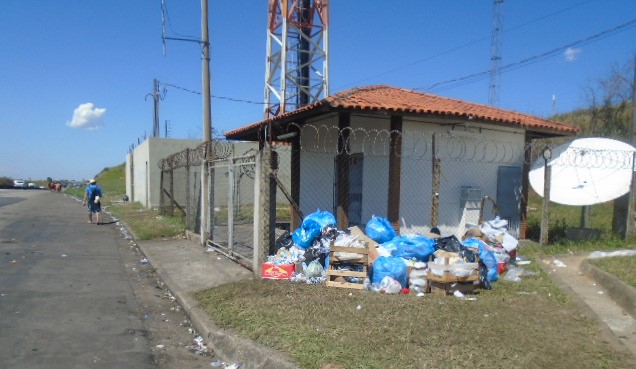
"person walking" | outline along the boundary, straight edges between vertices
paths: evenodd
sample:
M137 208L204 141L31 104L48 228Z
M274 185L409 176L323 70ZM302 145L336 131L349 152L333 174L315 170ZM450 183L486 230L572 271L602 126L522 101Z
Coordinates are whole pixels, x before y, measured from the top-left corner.
M93 223L93 213L97 214L96 215L96 222L99 226L101 219L101 209L100 198L102 195L102 190L97 184L95 179L91 179L88 186L86 188L83 200L83 205L88 205L88 223Z

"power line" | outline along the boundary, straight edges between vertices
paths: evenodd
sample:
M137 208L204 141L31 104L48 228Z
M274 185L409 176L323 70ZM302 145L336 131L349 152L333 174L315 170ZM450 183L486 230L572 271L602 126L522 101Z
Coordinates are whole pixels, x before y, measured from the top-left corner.
M630 27L636 25L636 18L614 27L589 36L583 39L559 47L506 65L500 68L501 73L517 69L527 65L533 64L541 60L559 53L568 48L585 45L605 38ZM437 83L424 87L412 88L415 90L436 91L435 92L461 86L472 83L485 78L489 76L491 70L489 70Z
M437 54L429 56L389 70L384 72L355 81L351 84L356 84L371 79L384 76L421 63L443 56L476 44L485 41L489 40L492 36L484 36L484 37L471 41L441 52ZM563 13L578 7L597 0L587 0L556 11L512 27L503 34L505 34L556 15Z
M262 105L266 105L268 103L262 102L249 100L233 98L224 96L211 95L212 98L220 99L229 101L246 103ZM173 84L160 82L159 84L163 86L170 87L190 93L194 94L201 95L201 92L178 86Z

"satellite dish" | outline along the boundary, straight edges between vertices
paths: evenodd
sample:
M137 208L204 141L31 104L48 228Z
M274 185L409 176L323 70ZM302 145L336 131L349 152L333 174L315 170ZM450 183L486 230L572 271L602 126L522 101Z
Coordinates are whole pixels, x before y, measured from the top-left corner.
M629 192L634 168L633 158L636 148L623 142L607 138L582 138L559 146L554 149L548 163L551 167L550 201L566 205L583 206L606 202L617 198ZM541 156L532 166L529 175L529 180L532 187L539 195L543 197L544 185L545 159Z

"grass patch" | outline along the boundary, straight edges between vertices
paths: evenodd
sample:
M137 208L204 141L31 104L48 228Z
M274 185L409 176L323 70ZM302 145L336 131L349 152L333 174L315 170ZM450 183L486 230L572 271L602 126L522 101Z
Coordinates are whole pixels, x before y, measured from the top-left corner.
M121 200L125 192L125 181L124 164L118 166L104 169L99 174L96 179L104 194L101 200L103 209L110 211L113 215L126 223L132 230L137 238L143 240L165 237L171 237L183 234L185 231L185 219L180 217L174 217L161 215L158 210L146 209L139 203L122 203ZM82 199L85 192L85 187L78 188L69 188L65 189L65 193L76 198Z
M550 219L549 240L554 243L565 241L565 229L570 228L579 228L581 225L581 218L582 206L571 206L554 203L550 203ZM603 240L610 240L614 238L612 231L613 207L613 201L590 206L590 210L589 227L601 230ZM540 226L543 206L541 197L531 190L529 191L528 214L528 223L527 238L538 241L541 230Z
M615 276L627 284L633 287L636 287L636 256L629 256L627 257L609 257L589 260L590 263Z
M172 237L183 234L185 230L185 219L180 217L173 217L161 215L158 210L153 210L145 209L140 203L130 203L126 204L120 203L115 203L107 209L116 217L123 220L132 230L138 239L145 240L163 237Z
M562 245L557 247L523 246L519 253L534 261L524 269L539 273L535 277L525 276L520 283L499 280L491 291L480 290L475 301L461 301L452 296L443 297L428 295L422 299L412 295L385 295L362 291L267 280L239 282L220 286L199 292L196 296L205 310L217 324L247 338L288 353L302 368L321 368L327 364L340 365L344 368L425 368L497 367L514 368L543 367L576 368L620 368L634 365L633 358L615 351L608 342L603 341L595 318L586 316L575 302L555 284L539 266L541 258L565 249ZM587 244L569 244L568 252L578 253L593 247ZM633 266L624 269L636 270Z

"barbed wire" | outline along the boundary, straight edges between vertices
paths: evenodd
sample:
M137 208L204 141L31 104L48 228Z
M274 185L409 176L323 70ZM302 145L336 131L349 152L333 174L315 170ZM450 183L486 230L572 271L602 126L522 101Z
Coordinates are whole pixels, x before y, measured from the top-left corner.
M303 125L291 123L282 134L294 134L298 136L300 152L322 154L331 156L360 154L371 157L388 158L391 154L405 159L416 160L430 160L434 158L443 161L447 161L512 165L533 164L548 149L553 150L563 142L563 138L556 138L553 143L545 139L528 142L520 135L518 139L504 139L488 134L458 132L404 131L347 127L341 130L334 124L313 125L309 124ZM572 147L568 148L559 153L555 153L549 165L597 168L609 168L622 169L633 167L633 151L611 149L595 150ZM227 159L235 153L234 142L214 140L202 144L194 149L184 150L158 161L159 169L166 170L191 165L200 165L206 161L206 152L209 152L208 162Z
M188 166L201 165L206 161L206 156L208 162L218 160L226 159L234 153L234 147L232 143L227 141L213 140L202 143L194 149L186 149L159 160L157 164L162 171ZM209 152L209 156L205 154Z

